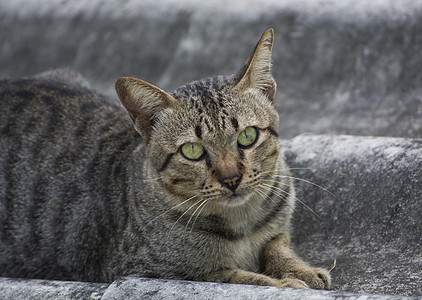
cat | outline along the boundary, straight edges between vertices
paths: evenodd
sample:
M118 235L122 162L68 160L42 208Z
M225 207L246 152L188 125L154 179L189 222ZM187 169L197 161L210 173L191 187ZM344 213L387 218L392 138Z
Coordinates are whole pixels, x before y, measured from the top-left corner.
M115 86L120 103L90 90L78 76L52 72L32 78L1 81L0 152L0 276L100 282L110 282L125 275L301 288L329 289L331 282L329 271L311 267L298 258L290 247L290 221L294 208L295 192L289 169L280 154L278 133L279 117L275 107L276 84L271 73L271 60L274 32L271 28L265 32L239 72L230 76L218 76L195 81L168 93L149 83L125 76L116 81Z

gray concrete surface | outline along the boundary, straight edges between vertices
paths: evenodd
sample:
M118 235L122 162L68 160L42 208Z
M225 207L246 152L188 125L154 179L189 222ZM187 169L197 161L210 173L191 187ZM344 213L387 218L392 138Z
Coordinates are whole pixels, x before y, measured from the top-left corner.
M87 299L96 300L100 299L110 284L94 283L71 282L59 281L45 280L4 278L0 278L0 299L6 300L7 299L13 300L24 299L53 299L57 300L72 299Z
M178 281L170 280L130 278L130 277L114 282L105 292L102 299L128 299L133 298L136 294L139 298L156 299L256 299L296 299L298 300L307 299L319 300L332 299L410 299L406 297L374 295L368 294L356 294L331 291L302 290L296 289L232 284L221 284L205 282Z
M105 300L118 299L213 299L295 299L299 300L306 299L318 300L339 299L374 300L381 299L395 300L416 299L411 297L368 294L359 294L331 291L302 290L296 289L232 284L222 284L203 282L126 277L115 281L111 285L107 284L38 280L28 280L4 278L0 278L0 298L5 300L28 299L52 299L56 300L75 299Z
M326 268L330 267L336 258L337 266L332 272L334 289L354 292L358 292L422 296L422 139L417 139L324 135L301 135L285 143L286 147L285 155L295 177L299 178L296 182L298 202L294 219L294 242L298 252L305 260Z
M280 133L284 139L285 155L297 179L298 201L294 223L294 244L299 254L314 265L329 268L337 259L337 267L332 271L334 292L328 294L311 291L315 297L357 297L346 292L422 297L422 182L422 136L422 1L367 0L323 0L208 1L204 3L192 0L100 1L0 0L0 77L28 76L50 69L67 67L82 73L98 91L116 98L113 89L114 80L123 75L135 76L170 90L188 81L216 74L230 74L238 69L266 28L274 27L276 33L274 51L274 72L278 85L277 103L281 118ZM116 294L111 290L120 286L137 295L144 289L159 297L170 296L177 290L181 299L184 291L215 298L225 295L236 297L231 291L243 291L245 295L284 295L284 289L178 282L143 279L135 281L131 279L117 282L110 286L74 283L85 298ZM51 292L62 290L62 283L0 279L0 295L16 296L18 291L38 291L32 287L49 286ZM372 136L394 136L402 138L376 137ZM45 289L45 299L51 294ZM299 135L305 132L315 134Z

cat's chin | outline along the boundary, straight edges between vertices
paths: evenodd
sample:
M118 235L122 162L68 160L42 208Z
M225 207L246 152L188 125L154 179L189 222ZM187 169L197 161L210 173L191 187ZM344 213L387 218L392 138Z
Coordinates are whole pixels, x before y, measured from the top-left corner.
M236 194L234 193L220 200L220 204L227 207L236 207L241 206L245 204L251 199L252 195L253 194L240 195L242 194Z

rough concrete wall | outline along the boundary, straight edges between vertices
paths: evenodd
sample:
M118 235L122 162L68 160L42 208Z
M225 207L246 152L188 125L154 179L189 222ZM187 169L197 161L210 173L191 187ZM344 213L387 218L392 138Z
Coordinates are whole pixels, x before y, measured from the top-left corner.
M299 1L277 0L255 1L174 1L170 0L126 1L48 1L0 0L0 77L23 76L43 71L50 68L69 67L80 72L91 81L98 90L114 96L113 81L123 75L135 76L170 90L189 81L210 75L234 73L239 68L265 29L270 26L275 28L274 71L278 86L278 103L281 116L281 137L290 138L303 132L414 137L422 137L422 97L421 92L422 72L422 2L409 0L387 0Z

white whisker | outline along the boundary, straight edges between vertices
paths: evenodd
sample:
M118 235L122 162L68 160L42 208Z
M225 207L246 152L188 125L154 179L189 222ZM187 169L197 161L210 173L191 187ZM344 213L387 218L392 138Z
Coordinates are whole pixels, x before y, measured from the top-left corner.
M179 207L191 200L199 196L201 194L196 194L198 195L195 195L174 206L175 207L172 207L156 217L147 223L145 226L149 226L148 225L162 216Z
M278 173L282 171L293 170L310 170L314 171L319 169L315 168L291 168L287 167L283 169L269 169L261 171L260 173L263 174L271 173L276 172Z
M264 182L261 182L260 186L266 190L266 191L275 195L280 198L284 198L290 196L290 193L280 188L277 189L275 186L268 184ZM288 203L285 198L282 200ZM276 201L275 203L273 199L272 202L276 204ZM263 179L262 181L264 181Z
M307 180L291 176L281 175L272 175L272 176L280 178L286 178L301 181L310 184L319 188L328 193L332 196L335 197L335 195L328 190L321 186L317 184Z
M284 199L287 194L288 197L291 196L289 192L285 191L284 190L284 194L282 194L274 189L271 188L274 186L266 184L268 186L264 186L261 182L261 188L262 188L268 192L270 193L268 196L274 204L277 204L270 196L271 193L272 194L283 200L285 203L291 207L292 205L295 212L301 215L300 212L298 212L292 203L290 203ZM299 202L302 202L297 198L295 197L293 198Z
M274 203L274 204L278 204L271 198L269 193L271 193L273 192L269 189L268 189L261 184L256 188L256 192L264 199L264 201L272 200L270 201ZM263 189L263 191L259 190L259 188ZM265 195L265 192L267 192L267 195Z
M182 219L189 211L190 210L194 207L196 203L195 203L191 205L188 209L184 211L182 215L179 216L179 217L174 223L170 229L169 233L170 232L171 232L180 219ZM199 196L199 195L200 194L196 195ZM201 199L200 201L202 201Z
M186 222L185 231L189 225L189 224L197 211L207 202L208 198L201 200L201 203L200 204L195 210L192 214L187 223Z
M198 218L203 210L207 205L209 203L209 199L211 198L208 198L204 200L206 201L199 206L199 207L203 206L202 207L199 211L193 223L192 224L190 231L190 233L191 233L196 222ZM205 204L205 205L202 204L206 203Z
M335 197L335 195L325 188L317 184L312 182L305 179L300 178L292 176L282 175L281 176L280 172L288 169L274 169L270 170L267 170L260 173L263 174L269 174L269 176L273 177L274 179L275 177L282 178L286 178L301 181L310 184L319 188L328 193L332 196ZM298 170L302 169L309 170L316 170L318 169L304 168L288 168L291 170ZM276 174L270 174L271 173L278 173Z
M271 189L273 193L281 197L288 195L287 196L290 194L288 192L278 187L269 185L270 184L262 183L262 185L266 186ZM316 216L319 218L320 216L312 209L305 203L296 197L294 197L296 201L300 202L303 205Z
M265 195L264 191L262 191L258 188L263 188L259 185L255 188L254 192L255 192L265 200L266 200L267 197L268 199L268 195Z
M282 199L283 199L283 201L290 206L291 206L291 203L289 203L284 199L284 195L281 195L281 193L277 192L271 188L273 186L268 185L268 187L261 184L260 187L264 189L264 190ZM270 194L266 197L269 197L272 201L274 204L278 204L270 197ZM286 191L284 191L285 195L289 196L290 196L290 193ZM294 211L300 215L301 215L300 212L297 211L295 207L294 210ZM294 199L298 201L299 202L303 202L298 199L299 198L294 197Z

